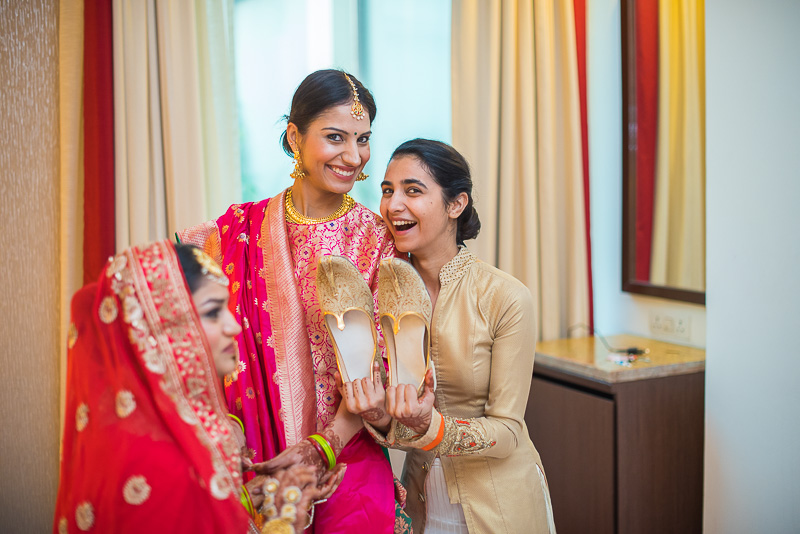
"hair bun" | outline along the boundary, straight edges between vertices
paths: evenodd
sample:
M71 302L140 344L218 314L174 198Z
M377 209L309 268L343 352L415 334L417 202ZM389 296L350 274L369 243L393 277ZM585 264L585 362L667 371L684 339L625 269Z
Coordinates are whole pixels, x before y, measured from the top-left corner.
M471 200L458 219L457 241L462 244L464 241L476 238L480 232L481 224L477 211Z

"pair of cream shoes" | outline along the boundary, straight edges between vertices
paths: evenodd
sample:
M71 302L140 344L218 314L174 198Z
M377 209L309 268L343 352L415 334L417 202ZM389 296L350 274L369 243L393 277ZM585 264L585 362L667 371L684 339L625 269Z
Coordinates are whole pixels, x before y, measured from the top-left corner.
M381 260L379 271L378 301L380 322L386 345L389 370L388 385L409 384L422 388L426 372L430 365L430 325L432 305L423 281L411 264L395 257ZM344 382L372 376L372 367L378 352L377 334L374 323L374 302L372 293L355 265L347 257L326 255L320 258L316 276L317 294L326 327L331 337L338 368Z

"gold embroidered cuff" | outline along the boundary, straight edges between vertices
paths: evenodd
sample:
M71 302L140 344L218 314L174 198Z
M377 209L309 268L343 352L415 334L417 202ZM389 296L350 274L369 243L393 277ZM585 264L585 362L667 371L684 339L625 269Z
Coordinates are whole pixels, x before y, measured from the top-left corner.
M461 419L443 415L434 409L431 425L426 433L422 436L414 435L412 430L398 423L397 427L398 445L436 452L440 456L456 456L470 454L478 454L494 446L496 442L488 437L482 423L479 419Z
M396 439L396 433L395 429L397 424L396 420L392 420L390 426L389 430L385 435L379 430L372 426L369 422L365 421L363 423L368 432L377 443L387 448L391 448L395 445Z

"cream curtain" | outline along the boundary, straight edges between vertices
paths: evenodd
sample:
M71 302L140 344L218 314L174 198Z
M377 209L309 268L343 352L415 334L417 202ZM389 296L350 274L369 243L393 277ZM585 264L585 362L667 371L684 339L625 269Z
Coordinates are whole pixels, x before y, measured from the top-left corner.
M216 216L241 197L232 51L232 0L219 1L113 0L114 48L116 222L116 249L171 236L176 231Z
M84 5L82 0L59 3L59 34L58 39L59 55L59 155L60 208L59 217L59 256L60 290L59 339L63 341L59 346L59 379L60 389L59 418L61 422L59 440L63 435L63 417L65 406L67 330L70 319L70 304L72 295L83 285L83 138L83 57Z
M650 281L655 284L705 291L705 192L704 21L704 2L693 0L675 0L659 3L659 104L656 180Z
M467 157L473 170L476 204L484 227L474 247L478 255L526 283L536 298L541 340L567 337L572 326L589 323L587 245L585 222L574 11L572 1L453 0L452 43L453 145Z

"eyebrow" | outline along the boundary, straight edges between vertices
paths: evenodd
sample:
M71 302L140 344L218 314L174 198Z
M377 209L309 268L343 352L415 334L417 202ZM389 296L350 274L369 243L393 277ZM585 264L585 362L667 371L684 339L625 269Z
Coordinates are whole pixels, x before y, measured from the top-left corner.
M322 128L323 131L328 130L334 131L340 133L341 133L346 135L350 133L348 131L333 127L326 127ZM371 130L369 131L363 132L363 133L359 135L370 135L372 134Z
M400 185L408 185L412 184L417 185L427 190L427 186L421 181L417 179L411 178L407 178L400 181ZM393 185L389 181L385 180L381 184L381 186L388 185Z
M210 304L217 305L224 305L225 301L225 299L217 298L211 298L206 300L201 303L201 306L205 306Z

